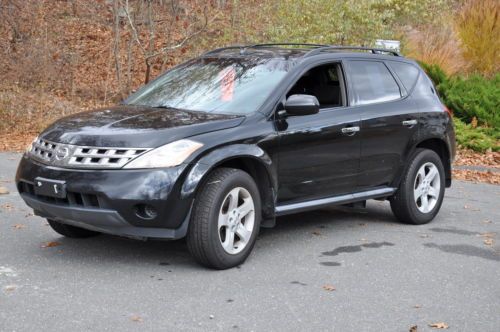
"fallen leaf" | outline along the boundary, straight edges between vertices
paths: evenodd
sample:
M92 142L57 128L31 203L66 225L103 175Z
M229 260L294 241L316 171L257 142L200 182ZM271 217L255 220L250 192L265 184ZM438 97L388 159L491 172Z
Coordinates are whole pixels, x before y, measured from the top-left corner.
M417 325L414 325L410 327L409 332L417 332Z
M16 289L18 287L15 285L8 285L4 287L5 291L12 291Z
M25 225L21 224L17 224L13 225L13 228L16 229L22 229L26 227Z
M9 191L6 187L0 186L0 194L9 194Z
M493 244L493 239L485 239L484 242L485 245L492 246Z
M461 170L453 169L453 178L456 179L475 182L473 183L481 182L493 184L500 184L500 172L483 171L471 170Z
M328 291L334 291L337 289L332 285L327 285L329 284L323 286L324 291L325 290Z
M11 211L15 208L14 207L13 205L9 203L6 203L2 205L1 208L7 210L7 211Z
M47 248L54 247L61 245L61 243L55 241L52 241L44 243L41 247L43 248Z
M464 166L462 165L485 166L489 166L495 168L499 167L500 156L500 152L487 151L480 153L472 150L460 149L457 152L454 165Z
M430 323L429 326L433 328L440 329L448 329L449 327L446 323L442 322L438 322L436 323Z
M418 309L422 307L422 306L418 304L413 307Z
M473 117L470 124L471 124L471 127L475 129L476 127L477 129L478 121L477 119L474 115Z
M140 316L136 315L133 315L131 318L132 321L137 322L143 322L143 320Z

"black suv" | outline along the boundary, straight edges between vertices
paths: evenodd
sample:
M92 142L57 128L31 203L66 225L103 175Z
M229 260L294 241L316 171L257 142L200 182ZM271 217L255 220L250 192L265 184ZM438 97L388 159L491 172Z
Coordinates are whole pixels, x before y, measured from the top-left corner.
M442 104L430 80L417 64L393 51L369 48L320 45L263 44L216 49L171 69L140 89L118 106L68 116L57 121L37 137L21 160L16 177L17 187L24 201L58 233L68 237L88 237L101 232L140 239L177 239L186 237L189 249L198 262L217 269L229 268L242 263L251 252L260 227L273 227L275 217L332 205L345 205L373 199L388 199L395 216L404 223L421 224L431 221L439 211L446 187L451 186L451 165L455 152L455 137L450 113Z

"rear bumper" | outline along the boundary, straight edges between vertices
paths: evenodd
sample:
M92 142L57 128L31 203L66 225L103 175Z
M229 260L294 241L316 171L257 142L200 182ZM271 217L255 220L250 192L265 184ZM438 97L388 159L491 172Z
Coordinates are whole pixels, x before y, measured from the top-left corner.
M138 238L177 239L185 236L189 220L189 215L192 199L181 199L179 192L182 182L185 165L166 169L140 170L85 170L63 169L43 165L23 157L18 168L16 176L16 183L22 198L34 211L37 215L79 227L115 235ZM68 199L55 199L34 194L32 190L36 177L65 181L68 193ZM139 204L146 204L154 208L157 212L156 217L151 219L143 219L135 213Z

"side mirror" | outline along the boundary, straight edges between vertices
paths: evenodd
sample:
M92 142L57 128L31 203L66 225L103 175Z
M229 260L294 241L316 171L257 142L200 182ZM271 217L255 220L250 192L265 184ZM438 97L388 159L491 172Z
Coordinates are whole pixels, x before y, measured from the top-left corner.
M319 112L320 106L319 102L316 97L312 95L298 94L294 94L289 97L286 101L284 107L287 113L293 115L306 115L315 114Z

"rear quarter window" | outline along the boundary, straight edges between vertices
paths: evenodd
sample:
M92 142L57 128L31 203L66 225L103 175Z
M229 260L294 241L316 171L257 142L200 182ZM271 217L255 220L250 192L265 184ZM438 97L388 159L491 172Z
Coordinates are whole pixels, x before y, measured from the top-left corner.
M362 105L396 100L401 98L401 92L399 86L387 67L383 62L375 61L369 61L353 60L348 62L348 66L349 74L354 92L354 105Z
M406 63L400 62L391 61L389 64L390 66L399 78L406 89L409 93L412 90L417 81L419 74L419 70L414 65Z

